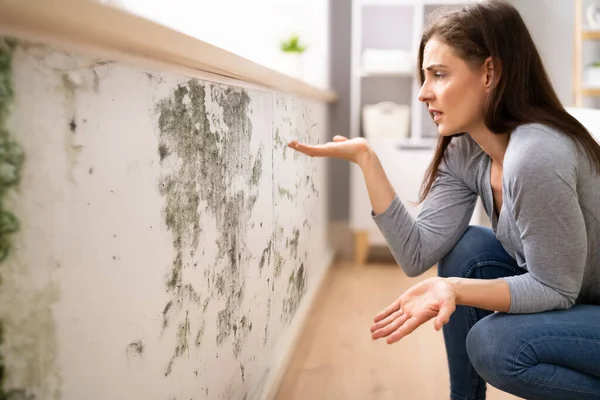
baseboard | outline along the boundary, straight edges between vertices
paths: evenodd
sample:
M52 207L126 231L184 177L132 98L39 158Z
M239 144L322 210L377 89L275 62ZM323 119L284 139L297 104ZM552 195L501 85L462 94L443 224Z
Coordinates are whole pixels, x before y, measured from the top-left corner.
M287 333L281 337L275 353L275 358L266 372L263 380L255 395L252 400L273 400L277 394L279 388L306 322L309 314L320 291L326 276L333 262L335 254L334 250L330 249L328 253L323 257L323 264L317 270L321 271L313 286L305 295L304 299L298 309L294 320L289 327Z

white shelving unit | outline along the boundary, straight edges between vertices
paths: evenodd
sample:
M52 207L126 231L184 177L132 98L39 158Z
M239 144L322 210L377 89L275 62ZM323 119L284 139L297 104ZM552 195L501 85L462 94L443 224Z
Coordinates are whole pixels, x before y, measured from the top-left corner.
M432 156L437 137L437 131L423 103L418 101L417 56L418 48L428 13L439 7L454 6L459 7L475 0L353 0L351 54L351 108L350 137L363 136L361 113L364 105L384 101L392 101L410 106L409 138L367 138L375 150L400 198L415 217L420 208L411 204L417 200L421 183ZM359 264L365 263L370 245L386 245L370 214L370 202L361 170L352 163L351 171L350 226L354 233L355 261ZM412 70L382 71L365 70L363 66L363 51L368 48L387 49L409 51L414 61Z

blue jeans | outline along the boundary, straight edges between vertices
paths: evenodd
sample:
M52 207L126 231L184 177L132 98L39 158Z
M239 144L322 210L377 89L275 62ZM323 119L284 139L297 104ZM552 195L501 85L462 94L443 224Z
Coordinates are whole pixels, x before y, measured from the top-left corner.
M450 372L451 400L474 400L485 399L486 382L501 390L529 400L576 400L600 399L600 306L590 305L575 305L570 310L552 311L533 314L518 314L496 313L472 307L458 306L443 330ZM443 277L460 277L482 279L491 279L525 273L506 252L491 229L471 226L456 245L438 264L438 274Z

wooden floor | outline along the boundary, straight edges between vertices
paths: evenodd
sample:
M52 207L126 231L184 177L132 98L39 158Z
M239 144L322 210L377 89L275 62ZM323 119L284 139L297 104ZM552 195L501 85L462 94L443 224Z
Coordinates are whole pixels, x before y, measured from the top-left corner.
M417 281L435 275L434 268L425 276L417 278L407 278L396 265L388 263L373 263L360 267L347 263L337 263L330 271L312 310L278 392L276 400L312 399L367 399L372 400L403 399L436 400L449 398L449 381L442 332L436 332L431 321L396 344L388 345L383 341L372 341L369 329L375 314ZM488 400L508 400L516 397L501 392L488 385Z

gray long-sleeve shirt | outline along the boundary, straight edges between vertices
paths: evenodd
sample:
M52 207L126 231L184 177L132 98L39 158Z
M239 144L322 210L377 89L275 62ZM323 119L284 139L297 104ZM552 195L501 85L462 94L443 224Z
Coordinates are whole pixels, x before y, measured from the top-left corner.
M528 124L518 128L512 133L503 163L503 205L498 216L495 211L490 180L491 158L467 135L453 138L432 189L416 219L409 214L397 196L384 213L372 216L385 238L397 262L409 276L419 275L435 264L452 249L468 227L478 195L482 200L483 206L489 217L497 237L505 249L527 273L505 278L509 286L511 295L510 313L527 313L569 308L575 303L600 304L600 178L594 171L586 155L565 135L541 124Z

